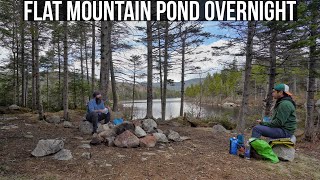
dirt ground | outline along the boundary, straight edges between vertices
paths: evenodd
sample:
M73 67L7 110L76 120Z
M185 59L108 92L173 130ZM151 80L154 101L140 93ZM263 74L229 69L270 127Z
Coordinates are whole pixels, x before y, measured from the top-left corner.
M9 125L15 125L19 127L7 130L0 130L0 179L119 179L320 179L319 164L320 166L320 150L319 143L314 144L299 142L296 148L296 159L292 162L281 162L277 164L273 164L265 161L260 161L253 159L248 160L228 154L228 140L231 134L213 134L210 128L172 127L168 125L160 125L160 129L164 130L168 129L172 129L184 136L188 136L192 140L163 144L158 144L153 148L138 148L128 149L112 147L108 147L104 145L93 146L89 149L83 149L78 146L90 142L91 136L81 134L77 128L82 116L72 117L72 122L77 127L74 128L63 128L62 124L55 125L36 120L35 114L28 114L10 115L0 115L0 128ZM52 156L37 158L31 156L31 152L36 146L37 142L41 139L54 139L56 138L65 140L65 148L72 151L73 159L66 161L62 161L54 160ZM88 160L81 156L85 152L90 152L93 156ZM33 135L33 138L27 137L25 135Z

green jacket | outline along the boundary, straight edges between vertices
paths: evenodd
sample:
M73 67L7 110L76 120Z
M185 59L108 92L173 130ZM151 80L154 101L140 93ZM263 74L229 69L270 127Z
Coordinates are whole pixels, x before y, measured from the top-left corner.
M291 134L293 135L297 127L295 105L294 101L290 98L292 97L285 97L283 98L278 100L273 111L271 122L263 122L260 124L267 126L275 128L281 128L287 131Z

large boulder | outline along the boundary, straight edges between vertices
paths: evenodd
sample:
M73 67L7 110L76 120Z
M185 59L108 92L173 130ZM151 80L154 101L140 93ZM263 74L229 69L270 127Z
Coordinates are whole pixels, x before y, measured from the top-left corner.
M66 149L63 149L61 150L53 156L54 159L59 160L69 160L73 158L71 151Z
M157 142L165 143L169 142L165 134L161 133L153 133L153 136L156 138Z
M99 133L99 136L103 138L103 139L107 139L109 137L115 137L116 135L116 133L114 129L110 129L103 131Z
M134 133L138 138L145 137L147 135L145 131L139 126L136 126L135 128L135 132Z
M176 132L172 130L169 130L168 137L168 139L172 141L177 141L175 142L180 141L181 141L179 133Z
M54 115L50 115L52 116L48 116L46 119L46 120L48 123L52 123L57 124L61 122L61 120L60 116Z
M294 148L290 148L285 145L275 145L274 147L273 145L273 150L276 155L277 155L280 160L287 161L293 161L295 156L295 150Z
M125 131L121 134L116 137L114 143L117 147L128 148L138 147L140 142L139 140L140 139L136 137L131 131L127 130Z
M146 119L142 121L142 128L148 133L154 133L158 131L156 131L157 129L157 124L154 120L150 119Z
M71 122L69 121L64 121L63 124L64 128L72 128L73 126Z
M148 135L144 137L139 139L140 141L140 147L149 147L147 148L155 147L157 141L155 137L152 135Z
M92 123L91 123L88 121L82 121L79 126L79 129L81 133L86 134L92 134L93 130L93 127Z
M119 135L128 130L132 132L133 134L135 131L135 125L133 123L129 122L125 121L127 122L123 122L123 123L118 125L113 128L115 133L118 135Z
M111 129L109 125L107 124L103 124L102 126L100 123L98 124L97 133L101 133L101 132L110 130Z
M214 125L212 129L213 133L226 133L230 132L223 127L224 126L217 124L219 125Z
M53 154L61 150L64 146L64 142L61 140L50 139L46 140L39 140L39 141L36 147L31 153L33 156L38 157L42 157L48 155Z
M9 107L10 110L20 110L20 107L15 104L11 105Z
M110 136L105 139L105 143L108 147L112 147L115 146L114 140L115 142L115 138L116 137Z

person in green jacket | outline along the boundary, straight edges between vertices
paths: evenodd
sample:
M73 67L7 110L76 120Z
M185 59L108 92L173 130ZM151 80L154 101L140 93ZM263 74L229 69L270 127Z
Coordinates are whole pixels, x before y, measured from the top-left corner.
M296 116L296 105L292 98L292 94L289 91L289 86L285 84L279 84L274 87L272 95L275 100L276 98L276 103L273 110L271 120L270 122L265 122L260 120L256 120L260 125L255 126L252 130L252 137L256 138L260 138L262 136L268 137L273 139L284 138L290 138L294 133L297 127Z

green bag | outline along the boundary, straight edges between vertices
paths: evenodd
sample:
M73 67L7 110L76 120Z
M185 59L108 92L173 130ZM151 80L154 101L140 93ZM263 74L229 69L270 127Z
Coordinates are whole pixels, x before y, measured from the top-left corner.
M273 163L278 163L279 161L279 160L277 156L273 151L271 146L265 141L260 139L255 138L251 138L249 139L251 147L254 148L255 151L264 158L269 160Z

